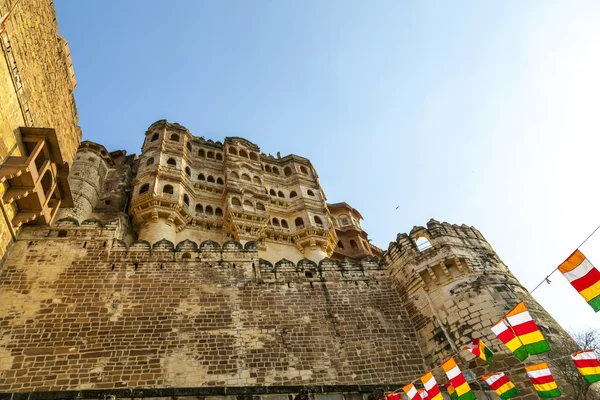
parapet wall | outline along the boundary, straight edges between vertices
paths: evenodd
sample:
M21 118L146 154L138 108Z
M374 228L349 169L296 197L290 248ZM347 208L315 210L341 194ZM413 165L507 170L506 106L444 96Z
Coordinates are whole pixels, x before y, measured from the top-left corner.
M261 260L252 241L244 246L232 241L221 244L209 241L198 244L187 240L176 245L166 240L152 244L140 241L127 245L123 240L123 222L118 220L103 224L97 220L78 222L70 218L50 227L28 227L23 230L0 274L0 392L131 388L356 385L408 382L422 374L424 369L415 334L399 294L395 291L384 267L373 261L336 263L328 258L317 264L306 259L294 264L284 259L274 264Z

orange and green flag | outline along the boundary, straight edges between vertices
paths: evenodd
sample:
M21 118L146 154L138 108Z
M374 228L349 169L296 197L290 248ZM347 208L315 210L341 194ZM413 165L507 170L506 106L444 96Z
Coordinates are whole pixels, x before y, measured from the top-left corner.
M588 383L594 383L600 381L600 364L594 350L585 350L574 353L571 357L580 374L581 374Z
M486 346L480 338L476 338L470 343L464 346L462 350L467 350L476 356L480 357L481 359L485 361L490 365L492 365L492 357L494 353Z
M458 395L455 390L451 383L447 383L443 384L445 385L447 392L451 400L458 400Z
M519 395L519 391L515 386L504 373L500 372L495 374L483 375L482 377L490 387L490 388L494 390L499 397L503 400L509 399L515 396Z
M551 373L548 364L545 362L540 363L525 367L526 372L532 383L540 398L551 398L558 397L562 395Z
M407 397L408 395L409 400L421 400L421 398L420 394L413 384L410 383L406 385L401 389L406 393Z
M428 372L427 374L423 375L420 379L428 395L427 400L443 400L443 398L439 387L432 372Z
M550 351L550 347L529 313L523 301L522 301L504 316L504 318L497 322L491 329L513 354L522 361L526 359L529 355L540 354Z
M593 309L596 312L600 311L600 273L580 251L577 250L566 259L558 268L563 275Z
M442 367L455 390L458 400L476 400L475 396L460 369L453 358L450 358L442 364Z

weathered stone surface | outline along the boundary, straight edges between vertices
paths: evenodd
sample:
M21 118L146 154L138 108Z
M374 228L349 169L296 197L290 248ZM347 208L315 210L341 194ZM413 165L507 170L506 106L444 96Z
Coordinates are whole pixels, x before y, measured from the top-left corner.
M439 365L472 339L479 337L496 352L492 367L464 352L455 358L462 368L471 368L476 376L497 371L506 371L525 396L536 395L522 367L515 369L517 360L491 331L491 326L501 319L510 309L523 300L542 331L551 344L553 339L561 339L569 336L562 328L529 294L502 262L491 246L475 228L448 224L431 220L426 227L414 227L410 235L404 234L398 235L397 242L391 244L385 258L391 275L401 290L406 290L410 303L408 307L427 366L433 369L439 380L445 380ZM552 366L552 352L528 357L527 364L548 359ZM428 244L417 246L419 238L427 238ZM568 393L569 387L563 384L564 393Z
M0 391L37 390L73 390L127 387L166 387L306 385L346 385L406 381L423 372L423 364L413 328L400 296L381 267L366 268L356 277L350 277L338 264L328 261L322 264L322 279L309 279L292 263L285 261L272 270L259 268L258 250L236 250L215 248L215 260L175 260L180 250L154 246L143 251L111 246L119 231L118 226L101 227L92 224L83 226L29 227L22 232L0 274L0 337L6 338L1 347L11 360L0 377ZM220 261L221 254L230 256L226 264ZM57 237L59 229L68 231L65 237Z
M40 0L21 1L7 20L6 30L0 37L0 109L0 164L9 156L19 156L25 154L25 149L19 134L18 127L42 127L55 129L63 159L70 164L75 156L81 137L81 132L78 126L78 117L73 94L75 83L67 42L57 34L58 27L52 2ZM16 206L5 207L6 217L0 212L0 265L12 240L10 223L16 212ZM4 16L15 2L11 0L0 0L0 15ZM8 189L7 184L0 182L0 197Z

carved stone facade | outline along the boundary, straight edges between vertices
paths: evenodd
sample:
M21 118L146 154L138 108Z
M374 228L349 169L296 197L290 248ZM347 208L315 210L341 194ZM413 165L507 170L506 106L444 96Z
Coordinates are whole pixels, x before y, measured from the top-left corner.
M524 300L552 346L554 339L568 335L515 278L476 228L432 221L396 238L385 252L370 243L360 225L361 213L346 203L327 204L315 169L308 159L295 155L273 157L262 153L257 145L236 136L217 142L192 135L184 126L161 120L147 128L140 157L106 149L101 144L81 140L72 93L75 83L65 40L58 36L52 2L22 0L0 39L5 62L0 62L0 239L0 398L99 398L108 395L131 398L150 397L236 400L378 400L385 391L396 390L433 368L439 383L446 381L438 365L472 338L481 337L495 350L493 371L505 370L519 387L523 399L537 399L523 373L523 367L488 329L520 300ZM473 377L492 370L463 351L456 359ZM14 4L0 0L0 16ZM552 352L528 360L551 360Z
M193 136L185 127L162 120L155 123L147 130L137 173L132 189L131 213L134 228L139 234L139 238L153 243L164 238L173 242L189 238L196 241L213 240L221 242L231 239L241 242L257 241L260 256L274 263L284 257L295 262L307 258L317 262L331 255L337 243L337 237L316 172L308 159L294 155L277 158L261 154L258 146L242 138L228 137L222 143Z

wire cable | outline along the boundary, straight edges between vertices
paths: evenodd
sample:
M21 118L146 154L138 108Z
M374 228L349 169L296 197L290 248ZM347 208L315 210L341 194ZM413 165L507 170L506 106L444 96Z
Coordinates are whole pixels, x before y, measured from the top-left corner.
M535 287L530 291L528 292L531 294L543 284L543 283L548 282L550 276L554 274L558 269L560 265L553 270ZM600 228L600 224L579 246L575 249L577 250L583 246Z

